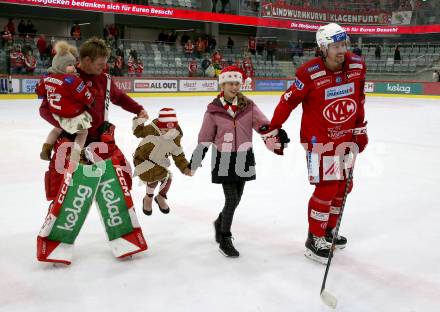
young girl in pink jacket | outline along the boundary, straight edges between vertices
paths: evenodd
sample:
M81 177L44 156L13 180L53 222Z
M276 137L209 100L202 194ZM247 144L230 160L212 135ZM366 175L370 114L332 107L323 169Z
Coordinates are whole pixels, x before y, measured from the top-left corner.
M219 249L226 257L238 257L239 253L234 247L232 241L231 226L235 210L240 202L246 181L256 180L255 167L255 160L252 145L253 129L262 135L266 126L269 125L269 121L254 102L239 92L244 81L249 82L242 70L234 65L224 69L219 76L219 82L222 92L208 105L198 137L198 145L192 156L190 165L193 172L199 167L210 145L212 144L212 183L221 184L225 195L225 204L222 211L214 223L216 240L219 244Z

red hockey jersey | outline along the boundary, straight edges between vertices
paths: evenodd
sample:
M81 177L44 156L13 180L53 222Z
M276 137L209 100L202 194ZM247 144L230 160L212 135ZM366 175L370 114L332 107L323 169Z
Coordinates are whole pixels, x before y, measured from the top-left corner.
M256 42L255 38L251 38L250 40L249 38L248 45L248 49L251 50L256 50Z
M244 60L243 61L243 67L242 67L248 77L254 77L254 70L252 62L250 59L246 59Z
M26 71L29 72L34 72L36 67L36 58L32 55L27 55L25 58Z
M89 138L94 138L99 137L100 133L98 129L101 127L105 119L105 109L106 89L108 78L104 73L97 75L88 74L77 67L77 70L81 78L92 93L93 97L95 98L95 102L88 112L93 116L92 128L89 128ZM144 108L128 96L121 90L118 87L112 79L110 90L110 97L111 103L121 107L125 110L138 115ZM54 119L52 114L50 111L50 105L45 96L43 99L39 110L40 116L51 124L56 127L60 127L58 122Z
M128 60L127 65L128 69L128 73L130 74L134 74L136 71L137 66L135 61L134 59L130 57Z
M142 74L144 69L144 66L142 61L140 60L138 60L136 64L136 66L135 70L137 74Z
M366 70L365 64L361 58L347 51L342 70L334 72L326 68L323 60L319 57L313 59L299 67L296 72L296 77L291 87L282 95L271 122L271 128L275 129L280 128L290 115L291 111L301 103L303 110L300 135L302 143L311 143L312 137L316 137L316 143L326 144L333 141L333 148L337 147L339 143L352 141L353 129L363 126L365 115L364 108L365 98L364 89Z
M36 92L39 97L46 97L49 103L49 108L50 112L64 118L72 118L77 116L84 112L87 106L91 106L94 101L94 98L85 84L82 79L74 75L68 74L50 74L50 75L40 80L36 88Z
M196 60L191 61L188 65L188 69L190 73L196 73L198 68L198 65Z
M10 55L10 64L11 68L22 68L25 64L25 60L24 56L22 52L11 52Z

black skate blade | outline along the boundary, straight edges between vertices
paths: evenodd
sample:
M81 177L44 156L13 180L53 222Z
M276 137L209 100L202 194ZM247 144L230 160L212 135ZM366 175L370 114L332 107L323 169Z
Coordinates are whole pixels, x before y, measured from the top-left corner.
M238 255L228 255L225 253L219 248L220 249L218 249L221 254L228 258L237 258L240 256Z

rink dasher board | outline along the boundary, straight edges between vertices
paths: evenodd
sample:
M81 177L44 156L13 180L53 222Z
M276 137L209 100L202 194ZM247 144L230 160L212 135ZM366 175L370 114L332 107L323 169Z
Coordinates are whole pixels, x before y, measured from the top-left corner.
M153 97L162 98L187 97L201 96L200 97L206 96L217 96L219 92L178 92L174 93L128 93L129 96L135 98L149 98ZM403 94L396 94L374 93L367 93L366 96L369 97L401 98L440 99L440 95L425 95ZM38 100L37 96L32 94L0 94L0 101L15 100ZM249 92L242 92L246 95L253 96L257 95L276 96L281 96L284 92L276 91L251 91Z

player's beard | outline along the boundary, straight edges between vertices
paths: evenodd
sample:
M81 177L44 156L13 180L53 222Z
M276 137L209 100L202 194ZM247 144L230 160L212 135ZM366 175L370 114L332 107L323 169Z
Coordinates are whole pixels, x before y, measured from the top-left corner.
M341 55L337 55L335 59L335 61L338 65L342 65L344 63L345 59L344 54L339 54Z

